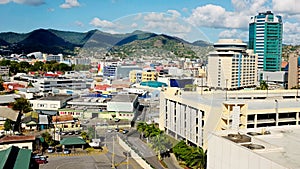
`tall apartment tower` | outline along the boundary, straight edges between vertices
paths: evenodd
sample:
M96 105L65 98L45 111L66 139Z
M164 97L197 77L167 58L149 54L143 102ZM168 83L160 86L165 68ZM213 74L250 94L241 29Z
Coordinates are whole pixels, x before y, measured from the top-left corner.
M259 13L257 16L251 17L251 20L249 24L249 49L253 49L254 53L258 54L258 69L265 71L280 71L281 67L282 44L282 31L283 27L282 22L282 16L276 16L270 11L268 11L263 13Z
M257 82L257 55L253 53L253 50L247 50L247 44L242 42L242 40L236 39L220 39L214 46L215 51L209 53L207 69L208 75L207 86L214 89L228 89L232 90L250 87L254 87Z
M288 88L291 89L291 88L300 86L300 56L296 55L298 54L291 53L290 55L289 53L289 62L288 79Z

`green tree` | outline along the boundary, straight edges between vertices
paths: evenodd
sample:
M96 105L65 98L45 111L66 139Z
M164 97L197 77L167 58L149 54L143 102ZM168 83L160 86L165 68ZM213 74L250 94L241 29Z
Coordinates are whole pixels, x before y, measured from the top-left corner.
M44 133L41 134L41 135L44 139L47 144L51 146L55 144L54 140L53 139L53 138L50 133L46 132Z
M159 160L161 160L161 154L165 152L171 148L172 146L172 144L168 138L163 134L160 134L156 135L152 138L151 139L152 148L155 150L158 156Z
M7 118L4 124L4 130L7 131L13 130L12 129L12 120L8 119Z
M200 147L192 147L191 150L191 152L186 160L187 167L188 166L192 168L199 169L205 169L206 167L206 162L207 158L206 151L205 151Z
M86 141L88 140L88 136L87 132L83 132L80 134L82 138L83 139Z
M11 107L15 110L19 110L22 114L25 113L32 111L32 109L30 105L30 102L25 98L22 97L17 99L16 100L13 104L13 107Z
M268 90L268 83L267 85L266 81L262 80L260 82L260 86L255 89L260 90Z

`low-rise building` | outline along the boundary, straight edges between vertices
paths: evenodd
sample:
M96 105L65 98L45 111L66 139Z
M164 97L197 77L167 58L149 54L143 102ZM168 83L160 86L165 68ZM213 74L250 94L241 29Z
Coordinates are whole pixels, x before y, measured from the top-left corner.
M31 106L33 110L39 113L49 115L56 115L58 111L58 109L65 107L67 105L67 101L71 100L73 97L69 95L48 95L50 96L43 97L39 99L31 100L29 100Z
M14 135L7 135L1 138L0 139L0 150L6 149L12 146L16 146L20 148L23 148L33 150L35 142L35 136L31 135L22 136Z
M134 114L138 105L138 95L133 94L129 94L125 95L119 94L120 95L115 95L112 99L112 100L107 103L107 111L111 112L115 112L115 116L116 118L125 119L132 119L134 116Z

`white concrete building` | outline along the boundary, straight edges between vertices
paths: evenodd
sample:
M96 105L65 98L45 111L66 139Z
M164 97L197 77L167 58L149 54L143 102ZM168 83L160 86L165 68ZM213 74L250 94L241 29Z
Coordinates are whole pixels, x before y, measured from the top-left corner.
M299 141L300 137L300 130L299 126L285 126L283 127L264 128L260 130L252 130L254 129L235 131L225 131L212 133L209 138L208 143L207 169L278 169L300 169L300 158L299 149L300 145Z
M213 131L234 129L236 130L250 128L258 128L273 127L287 125L300 125L300 103L296 96L297 94L295 90L268 90L222 91L215 91L211 92L207 91L191 92L187 92L174 88L166 88L160 95L160 116L159 125L160 129L166 131L166 133L178 139L183 139L188 141L193 144L207 148L207 141L209 137L209 133Z
M247 44L242 42L241 40L229 39L222 39L214 44L215 51L209 53L208 62L207 68L208 78L207 86L211 88L218 89L238 89L243 88L252 87L256 86L257 82L257 55L253 54L253 50L247 50Z

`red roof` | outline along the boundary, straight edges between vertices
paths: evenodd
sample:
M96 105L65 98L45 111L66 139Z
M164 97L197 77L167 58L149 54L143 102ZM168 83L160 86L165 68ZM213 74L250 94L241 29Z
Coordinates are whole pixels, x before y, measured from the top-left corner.
M35 140L35 136L34 135L22 136L16 136L18 135L11 136L8 135L4 136L4 137L0 139L0 144L3 143L18 142L29 141L33 141Z
M282 61L281 68L285 68L288 64L288 62L284 61Z

